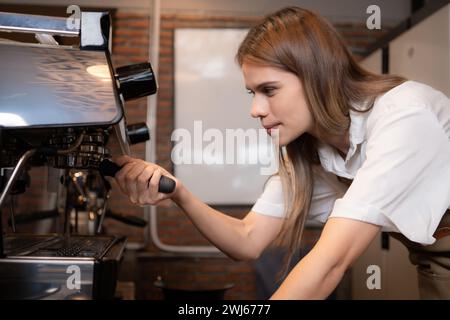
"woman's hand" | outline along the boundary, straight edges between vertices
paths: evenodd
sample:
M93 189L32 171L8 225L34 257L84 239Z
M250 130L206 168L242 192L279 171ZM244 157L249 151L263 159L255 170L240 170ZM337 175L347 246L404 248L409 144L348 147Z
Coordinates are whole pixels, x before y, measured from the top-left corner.
M180 188L180 182L171 174L161 167L155 164L147 162L143 160L132 158L128 156L121 156L113 160L123 168L114 176L120 188L129 198L133 204L144 205L156 205L163 200L174 197L178 192ZM166 194L158 192L159 181L162 175L166 176L172 179L176 182L176 186L174 190L171 194Z

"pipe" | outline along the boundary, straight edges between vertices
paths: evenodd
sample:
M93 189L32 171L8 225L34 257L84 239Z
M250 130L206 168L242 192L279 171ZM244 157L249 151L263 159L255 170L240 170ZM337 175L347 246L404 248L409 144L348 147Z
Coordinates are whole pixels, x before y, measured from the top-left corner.
M22 155L14 169L0 197L0 209L1 209L7 196L14 184L20 172L20 171L24 166L29 158L33 156L36 151L36 149L32 149L27 151Z
M156 207L154 206L145 206L144 211L145 216L150 222L150 237L154 245L158 248L164 251L176 253L214 253L221 252L215 246L182 246L165 244L159 239L157 224L158 226ZM153 0L152 16L153 22L152 31L149 43L150 43L150 49L149 47L150 56L154 70L159 71L160 29L161 5L161 0ZM147 142L146 149L146 161L156 163L156 127L157 123L156 119L157 101L157 94L148 97L147 110L147 122L149 125L151 133L150 137L155 143ZM145 238L146 243L148 243L148 232L147 230Z

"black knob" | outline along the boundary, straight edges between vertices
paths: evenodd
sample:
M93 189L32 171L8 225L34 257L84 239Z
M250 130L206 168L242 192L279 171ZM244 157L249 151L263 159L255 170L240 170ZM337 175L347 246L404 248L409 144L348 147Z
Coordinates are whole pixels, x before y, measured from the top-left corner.
M143 142L150 140L150 136L148 127L147 127L146 123L136 123L138 124L127 125L127 133L130 143L131 144L135 144Z
M121 167L115 163L107 159L104 159L100 164L99 169L100 173L104 176L109 176L114 177L117 172L121 169ZM159 183L158 192L164 193L168 194L173 192L175 189L176 184L174 180L165 176L161 176Z
M150 63L146 62L147 63L142 63L136 64L120 67L116 69L116 78L119 82L120 86L120 91L123 96L124 100L129 100L146 96L151 95L157 92L157 86L156 79L154 74Z

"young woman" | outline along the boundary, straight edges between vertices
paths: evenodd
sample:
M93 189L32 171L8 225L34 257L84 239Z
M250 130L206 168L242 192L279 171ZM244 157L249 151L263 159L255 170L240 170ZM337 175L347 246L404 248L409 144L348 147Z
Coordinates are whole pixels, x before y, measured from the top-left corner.
M450 101L444 94L426 85L394 76L373 74L361 68L353 59L333 27L322 18L307 10L293 7L276 12L251 29L239 49L236 58L242 69L247 89L253 96L251 116L258 118L270 134L277 129L281 148L279 173L268 180L263 193L246 217L240 220L217 211L198 200L178 179L176 189L171 195L158 194L157 185L162 174L175 178L159 166L125 156L116 160L123 167L116 177L119 185L133 203L154 205L169 197L185 212L202 234L227 255L235 259L255 259L280 234L288 238L290 256L298 248L306 218L325 223L320 239L311 251L293 268L272 298L277 299L309 299L326 298L338 284L345 271L363 252L380 230L390 232L410 248L413 263L418 265L420 291L424 298L450 298L450 224L448 210L450 206Z

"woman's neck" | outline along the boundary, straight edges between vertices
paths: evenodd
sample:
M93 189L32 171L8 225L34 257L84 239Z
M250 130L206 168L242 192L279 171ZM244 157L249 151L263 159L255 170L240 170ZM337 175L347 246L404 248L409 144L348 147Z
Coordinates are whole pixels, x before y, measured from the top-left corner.
M344 135L340 136L334 136L329 139L326 143L327 143L337 149L341 156L345 159L349 149L350 148L349 135L348 131L346 131Z
M335 148L339 152L341 156L345 159L347 154L350 147L349 132L347 129L344 134L340 135L326 136L325 137L318 134L317 130L313 130L309 133L320 141L329 145Z

